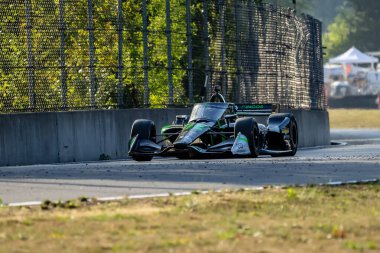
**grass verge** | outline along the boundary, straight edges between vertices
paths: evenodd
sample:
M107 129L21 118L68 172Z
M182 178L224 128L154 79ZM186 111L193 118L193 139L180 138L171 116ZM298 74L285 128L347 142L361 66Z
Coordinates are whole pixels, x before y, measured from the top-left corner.
M380 183L362 185L299 187L283 189L269 188L262 191L226 191L221 193L193 194L189 196L132 200L100 204L93 200L82 198L65 203L54 203L46 201L41 207L16 208L0 207L0 252L182 252L367 252L380 252Z
M330 125L331 128L380 128L380 110L348 109L329 109Z

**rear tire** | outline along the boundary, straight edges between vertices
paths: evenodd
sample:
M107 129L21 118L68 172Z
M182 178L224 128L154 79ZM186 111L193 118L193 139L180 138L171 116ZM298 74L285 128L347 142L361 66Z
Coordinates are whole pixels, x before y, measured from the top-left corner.
M297 153L298 145L298 128L297 123L294 118L291 119L289 131L290 137L290 139L291 153L288 155L293 156Z
M131 133L130 137L131 139L138 134L138 138L141 139L147 139L156 142L156 129L153 121L144 119L138 119L140 120L135 120L132 126ZM153 157L152 155L132 155L132 159L136 161L151 161Z
M259 140L259 130L258 125L254 118L251 118L248 117L244 118L238 118L235 124L234 134L235 138L236 138L239 132L247 137L248 141L249 148L251 153L251 157L257 157L259 154L258 150L260 145Z
M293 114L289 113L279 113L277 114L271 115L268 119L268 125L271 124L278 124L282 122L285 118L286 117L290 118L289 129L289 134L290 140L289 139L290 146L290 151L284 154L274 154L270 156L274 157L289 156L293 156L296 154L298 147L298 128L297 123Z

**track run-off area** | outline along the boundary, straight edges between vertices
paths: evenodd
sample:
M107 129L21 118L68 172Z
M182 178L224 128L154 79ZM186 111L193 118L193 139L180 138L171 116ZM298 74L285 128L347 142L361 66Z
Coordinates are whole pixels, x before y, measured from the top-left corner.
M358 130L344 129L332 129L331 134L331 139L342 144L323 147L300 149L294 157L276 157L264 156L254 159L239 159L181 160L174 158L155 158L150 162L136 162L129 159L124 160L61 164L0 167L0 197L5 204L49 200L64 200L76 198L81 196L101 198L106 197L144 195L187 192L195 190L215 190L227 188L248 188L269 185L320 184L338 181L365 180L380 178L380 129L362 129Z

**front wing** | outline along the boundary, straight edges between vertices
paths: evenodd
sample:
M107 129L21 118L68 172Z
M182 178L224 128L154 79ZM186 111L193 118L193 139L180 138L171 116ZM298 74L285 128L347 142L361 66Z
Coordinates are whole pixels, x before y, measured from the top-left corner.
M187 153L190 153L194 156L198 155L202 156L206 155L211 156L221 156L219 155L228 156L247 156L245 155L233 155L231 151L235 141L235 138L231 138L220 143L207 148L203 148L195 143L189 145L185 148L181 149L175 148L174 145L160 145L150 140L135 138L131 140L130 149L128 154L131 156L137 155L140 156L176 156ZM259 155L286 155L291 154L292 150L272 150L261 148L259 148Z

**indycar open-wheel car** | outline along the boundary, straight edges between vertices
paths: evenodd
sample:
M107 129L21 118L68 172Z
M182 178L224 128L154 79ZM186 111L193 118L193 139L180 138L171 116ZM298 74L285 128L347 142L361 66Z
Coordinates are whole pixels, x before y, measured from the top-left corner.
M195 104L190 115L177 115L173 123L163 127L158 135L154 122L146 119L138 119L133 123L129 143L129 154L135 161L149 161L155 156L173 156L178 158L217 157L234 157L238 156L245 157L256 157L260 155L283 156L295 156L298 146L298 129L295 117L290 113L278 113L279 106L268 104L240 104L226 103L221 95L217 93L217 98L223 102L208 102ZM267 117L266 124L259 124L254 117Z

